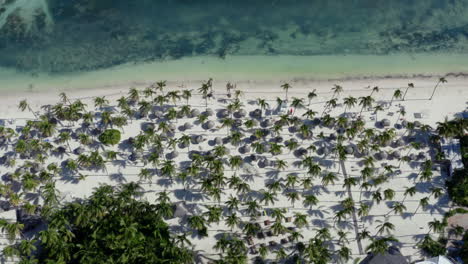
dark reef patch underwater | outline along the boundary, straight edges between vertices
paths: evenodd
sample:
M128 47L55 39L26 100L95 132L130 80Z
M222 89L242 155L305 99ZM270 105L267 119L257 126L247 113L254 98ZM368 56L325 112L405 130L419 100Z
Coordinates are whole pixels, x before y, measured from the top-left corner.
M208 55L217 56L221 59L230 55L314 55L367 54L382 55L406 52L436 52L467 53L468 46L468 0L319 0L138 0L0 0L0 66L13 67L23 71L56 73L94 70L130 62L137 62L176 59L187 56Z

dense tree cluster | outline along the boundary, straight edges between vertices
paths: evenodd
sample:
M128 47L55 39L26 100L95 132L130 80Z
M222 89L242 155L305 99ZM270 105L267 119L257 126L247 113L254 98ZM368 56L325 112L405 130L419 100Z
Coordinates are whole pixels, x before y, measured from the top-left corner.
M140 187L135 183L129 183L116 188L108 185L100 186L88 199L70 203L59 209L52 209L45 217L47 228L40 232L36 240L24 240L18 244L9 247L4 251L9 255L20 255L24 263L192 263L192 253L187 249L177 246L178 239L171 236L157 205L135 199L140 195L139 191ZM37 240L39 247L35 246ZM36 252L37 247L41 250Z

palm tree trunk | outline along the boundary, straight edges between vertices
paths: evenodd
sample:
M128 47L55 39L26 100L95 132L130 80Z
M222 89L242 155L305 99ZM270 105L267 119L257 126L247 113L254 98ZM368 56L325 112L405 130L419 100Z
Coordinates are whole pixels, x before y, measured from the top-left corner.
M437 88L440 83L440 79L435 86L432 93L430 98L428 99L431 100L432 100L433 97Z
M408 87L407 87L403 96L402 99L404 102L408 89L410 88Z

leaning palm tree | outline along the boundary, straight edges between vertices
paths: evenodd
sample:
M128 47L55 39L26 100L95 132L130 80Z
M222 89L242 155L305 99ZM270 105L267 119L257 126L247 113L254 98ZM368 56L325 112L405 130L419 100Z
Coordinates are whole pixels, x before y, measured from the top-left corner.
M400 89L396 89L393 94L390 102L389 107L391 107L394 100L397 99L401 99L402 97L402 93Z
M313 91L309 92L307 96L308 100L308 107L310 107L312 99L316 97L317 97L316 90L315 88Z
M359 97L359 105L361 105L362 106L360 112L360 116L361 116L364 109L365 108L371 107L373 102L376 100L370 96Z
M403 102L405 100L407 93L409 89L410 88L414 88L414 84L412 83L408 83L408 85L402 98Z
M26 100L22 100L22 102L21 100L18 106L19 109L24 112L27 108L36 118L38 118L36 114L31 108L29 104L28 104Z
M434 88L430 98L429 99L429 100L433 100L432 99L440 83L445 83L448 81L443 77L439 78L439 79Z

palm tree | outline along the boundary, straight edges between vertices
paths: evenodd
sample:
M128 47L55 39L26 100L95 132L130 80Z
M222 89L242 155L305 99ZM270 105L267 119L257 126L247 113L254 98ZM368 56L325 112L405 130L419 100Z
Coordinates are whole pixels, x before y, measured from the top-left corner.
M198 215L191 215L193 216L189 216L187 220L189 227L198 231L199 235L204 236L208 235L207 234L207 229L205 225L205 220L202 216Z
M176 107L177 105L177 100L178 100L182 97L179 95L179 91L171 91L166 94L167 98L169 98L173 102Z
M187 90L183 90L182 93L181 97L186 100L186 105L189 105L189 100L192 96L192 90L186 89Z
M331 89L333 92L333 94L332 99L336 97L334 96L338 97L341 92L343 92L343 90L342 86L338 85L335 84Z
M343 103L345 106L344 113L346 113L347 109L349 109L355 106L357 102L357 99L354 97L350 96L345 98L344 97L344 101Z
M378 106L377 104L374 108L374 113L376 117L375 118L377 121L378 119L378 113L379 111L383 111L384 109L382 105L380 103Z
M396 89L393 94L390 102L389 109L392 105L392 103L394 99L401 99L402 97L402 93L400 89Z
M273 205L276 199L276 194L273 192L269 192L263 191L262 193L261 191L262 197L260 200L262 202L267 206L269 206L271 204Z
M370 96L372 96L374 92L379 92L379 88L380 87L376 86L372 88L372 92L371 92Z
M428 222L429 230L429 234L431 230L436 233L440 233L444 232L445 228L447 225L447 224L446 220L440 221L435 219L432 221Z
M291 192L286 193L286 198L287 196L288 200L290 200L293 206L293 208L295 207L295 203L300 197L299 193L294 191L293 191Z
M231 232L233 231L234 227L238 227L240 223L240 217L237 216L236 213L233 213L228 216L227 216L225 220L226 224L231 230Z
M307 219L307 215L305 214L300 213L296 212L294 216L294 224L299 228L301 228L307 225L308 223Z
M288 91L291 87L292 86L288 83L285 83L281 85L281 87L285 92L285 101L288 101Z
M305 194L303 195L304 199L302 202L303 203L305 207L308 207L313 208L311 207L317 205L319 201L315 195L311 194Z
M263 116L263 111L267 108L269 108L269 104L267 103L265 99L258 98L257 100L257 104L260 106L261 112L261 116Z
M209 98L210 87L208 82L205 82L201 84L203 85L198 89L198 92L202 94L202 95L205 100L205 105L207 108L208 96Z
M409 88L414 88L414 84L413 83L409 83L402 98L403 102L404 101Z
M265 259L269 252L269 248L265 245L261 245L259 249L259 253L262 258Z
M311 101L313 98L317 97L316 90L315 88L313 91L309 92L307 96L308 100L308 107L310 107Z
M23 112L27 109L37 118L38 118L36 114L31 108L29 105L26 100L21 100L18 106L19 109Z
M391 236L388 237L374 238L371 239L372 242L366 247L366 251L369 251L373 253L374 254L384 254L388 251L389 245L390 244L388 243L397 242L399 241L395 238Z
M300 108L304 108L303 100L304 99L300 98L293 97L293 99L291 105L294 109L294 114L296 110Z
M322 180L322 184L325 186L329 185L330 183L333 184L334 184L337 179L338 181L338 178L336 174L332 172L329 172L323 176Z
M101 109L109 104L109 102L106 98L105 100L105 96L101 96L103 97L97 97L94 99L94 103L95 107L100 108L98 109L103 110Z
M366 96L364 97L360 97L359 100L359 105L361 105L362 106L360 112L360 117L362 114L362 112L364 109L365 108L371 107L374 100L371 96Z
M429 100L433 100L432 99L440 83L446 83L447 81L444 77L440 77L434 88L430 98L429 99Z

